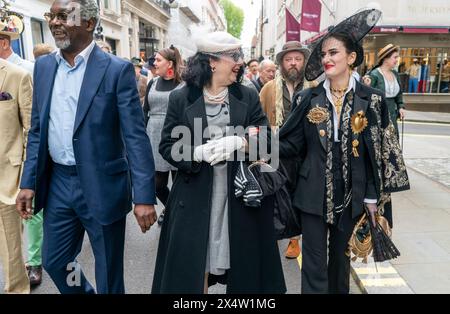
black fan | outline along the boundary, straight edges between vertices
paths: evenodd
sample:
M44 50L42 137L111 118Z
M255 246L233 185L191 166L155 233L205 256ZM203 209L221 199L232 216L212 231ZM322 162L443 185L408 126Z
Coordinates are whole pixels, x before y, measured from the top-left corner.
M382 225L386 228L389 228L388 224L381 221L385 218L380 215L377 215L376 220L376 224L374 225L370 215L367 211L368 220L369 221L373 247L373 257L375 262L381 262L397 258L400 254L399 250L395 246L390 237L390 231L383 228Z

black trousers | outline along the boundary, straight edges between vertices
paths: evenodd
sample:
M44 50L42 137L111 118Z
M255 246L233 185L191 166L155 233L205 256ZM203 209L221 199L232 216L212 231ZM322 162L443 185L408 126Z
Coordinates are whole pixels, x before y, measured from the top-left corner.
M349 294L350 259L346 254L348 243L357 219L352 219L351 214L351 209L347 208L342 214L338 214L339 225L331 225L326 223L323 217L316 215L301 213L302 233L302 252L301 289L304 294Z

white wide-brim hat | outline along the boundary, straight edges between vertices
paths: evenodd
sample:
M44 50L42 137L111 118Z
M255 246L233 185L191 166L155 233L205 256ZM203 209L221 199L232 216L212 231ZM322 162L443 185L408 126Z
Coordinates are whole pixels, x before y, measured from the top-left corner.
M205 53L218 53L242 48L242 42L227 32L220 31L216 32L209 33L204 36L197 38L196 41L197 51Z

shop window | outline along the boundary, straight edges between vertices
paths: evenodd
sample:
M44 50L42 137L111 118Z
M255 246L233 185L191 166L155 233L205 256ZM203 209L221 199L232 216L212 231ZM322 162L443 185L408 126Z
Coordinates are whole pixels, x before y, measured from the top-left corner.
M105 10L110 10L112 11L117 12L119 11L118 9L119 7L118 0L103 0L103 6Z
M450 49L446 48L402 48L400 51L400 57L398 69L400 75L403 91L410 93L448 93L448 84L450 76L450 62Z
M31 26L32 34L33 46L35 46L44 42L43 27L42 22L38 20L34 19L31 19Z

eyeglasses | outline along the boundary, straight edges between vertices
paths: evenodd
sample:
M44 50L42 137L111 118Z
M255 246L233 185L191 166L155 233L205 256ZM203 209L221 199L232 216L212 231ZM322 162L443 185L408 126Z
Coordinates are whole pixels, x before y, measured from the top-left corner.
M64 12L56 13L48 12L43 15L48 23L52 21L56 18L58 20L62 22L67 22L68 18L68 14Z
M46 12L44 15L44 17L48 23L54 20L55 18L60 21L64 23L66 23L69 19L74 20L76 19L76 13L75 15L72 9L72 12L57 12L59 13Z
M233 62L238 63L243 63L244 55L243 50L241 49L233 49L235 50L223 51L225 52L211 53L207 53L210 55L218 58L222 58L231 59Z

